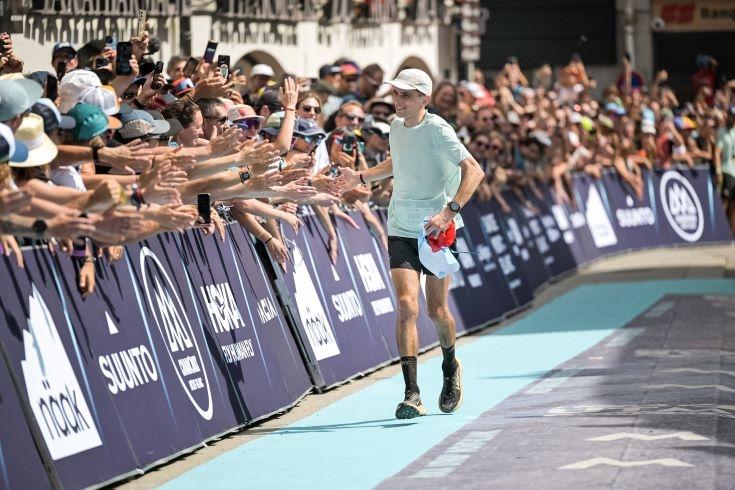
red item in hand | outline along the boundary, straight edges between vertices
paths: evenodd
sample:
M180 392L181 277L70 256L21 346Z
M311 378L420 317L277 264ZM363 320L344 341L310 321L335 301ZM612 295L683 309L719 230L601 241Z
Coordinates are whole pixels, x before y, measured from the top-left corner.
M426 237L431 249L435 253L452 245L456 238L456 230L454 222L450 222L450 223L446 230L436 235L429 235Z

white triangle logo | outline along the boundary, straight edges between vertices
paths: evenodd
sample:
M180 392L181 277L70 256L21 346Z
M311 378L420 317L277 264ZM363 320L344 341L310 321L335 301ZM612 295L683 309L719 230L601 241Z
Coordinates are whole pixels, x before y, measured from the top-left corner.
M107 311L105 311L105 314L109 331L110 335L114 335L118 333L119 333L118 329Z

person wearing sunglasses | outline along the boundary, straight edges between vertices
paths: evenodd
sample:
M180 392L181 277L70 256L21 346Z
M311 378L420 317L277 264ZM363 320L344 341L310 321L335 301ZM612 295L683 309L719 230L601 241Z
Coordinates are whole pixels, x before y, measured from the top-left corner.
M202 112L203 122L203 138L209 140L221 134L224 130L228 120L227 115L227 110L224 102L217 98L200 98L196 102Z
M377 64L370 64L365 67L357 78L356 83L356 89L343 97L343 102L354 100L358 101L360 104L364 104L369 100L375 96L383 82L384 76L384 70Z
M365 114L361 103L355 100L351 100L342 104L336 116L335 121L336 128L340 128L350 131L354 131L361 127L365 120Z
M227 118L230 124L235 126L243 130L243 140L260 139L259 133L263 124L265 118L257 115L252 107L244 104L237 104L229 109L227 113Z
M319 121L319 118L322 112L321 103L315 92L306 92L300 95L296 106L297 112L297 117L300 119L311 119L315 121Z

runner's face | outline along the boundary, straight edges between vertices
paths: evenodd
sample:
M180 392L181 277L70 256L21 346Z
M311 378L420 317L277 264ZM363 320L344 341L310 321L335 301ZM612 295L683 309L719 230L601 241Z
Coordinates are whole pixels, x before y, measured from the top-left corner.
M402 90L394 87L391 92L397 116L404 118L409 118L418 115L420 111L426 104L426 97L417 90Z

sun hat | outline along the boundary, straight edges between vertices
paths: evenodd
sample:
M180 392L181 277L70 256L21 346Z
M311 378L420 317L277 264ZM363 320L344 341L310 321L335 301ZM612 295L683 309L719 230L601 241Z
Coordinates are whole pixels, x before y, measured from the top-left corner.
M237 121L248 117L252 117L256 115L250 106L243 104L237 104L227 110L227 117L228 121L232 123Z
M80 101L82 96L89 88L102 86L100 79L93 71L82 69L77 69L66 74L62 79L59 85L59 111L63 114L67 113Z
M28 156L28 150L25 144L16 140L14 135L10 127L0 122L0 163L15 162L24 162Z
M425 95L431 95L433 86L433 83L430 76L424 71L417 69L405 69L400 72L396 78L385 83L389 84L401 90L417 90Z
M326 134L322 128L312 119L305 119L301 118L303 119L298 119L294 129L294 135L305 136L316 135L321 134L322 136L326 136Z
M31 80L22 79L16 80L4 80L0 81L0 122L6 122L28 110L42 95L43 89L39 84Z
M58 149L56 145L48 136L44 131L44 127L43 118L36 114L28 114L23 120L21 124L15 132L15 139L25 144L28 149L28 155L26 160L22 162L10 162L10 167L19 167L23 168L39 166L47 164L54 160L58 153Z

